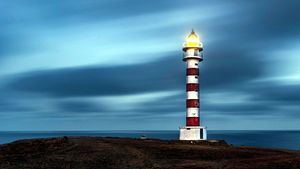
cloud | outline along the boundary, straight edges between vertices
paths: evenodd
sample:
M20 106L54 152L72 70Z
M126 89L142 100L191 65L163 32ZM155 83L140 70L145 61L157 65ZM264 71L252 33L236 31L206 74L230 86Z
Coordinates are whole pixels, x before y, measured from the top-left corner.
M168 57L153 62L131 65L104 67L89 67L75 68L59 69L31 72L22 74L7 86L11 89L27 92L33 92L55 96L63 97L74 96L86 96L109 95L121 95L157 91L181 88L184 77L184 68L182 68L183 64L180 59L171 59ZM170 55L174 58L175 55Z
M82 114L95 113L95 112L99 114L100 113L107 111L107 110L103 104L102 106L99 102L95 103L90 101L78 101L78 100L73 101L75 100L71 101L58 101L55 107L59 110L58 111L64 112L66 114L74 114L78 113Z

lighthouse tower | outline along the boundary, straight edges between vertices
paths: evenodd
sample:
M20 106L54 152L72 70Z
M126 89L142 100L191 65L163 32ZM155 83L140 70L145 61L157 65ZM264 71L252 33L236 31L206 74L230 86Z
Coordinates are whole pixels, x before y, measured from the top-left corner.
M186 71L186 126L180 127L180 135L179 140L206 140L207 136L206 127L200 126L199 107L200 103L199 102L199 64L203 59L202 54L203 46L197 34L193 30L190 34L186 39L183 45L183 50L184 52L183 59L186 63L187 68Z

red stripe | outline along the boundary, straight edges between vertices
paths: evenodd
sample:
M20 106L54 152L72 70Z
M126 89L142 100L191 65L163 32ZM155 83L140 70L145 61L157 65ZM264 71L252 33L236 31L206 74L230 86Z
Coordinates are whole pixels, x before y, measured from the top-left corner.
M186 74L187 76L190 75L199 75L199 73L198 68L187 68Z
M189 108L196 107L194 108L199 108L199 100L197 99L188 99L190 100L186 100L186 107Z
M189 83L191 84L186 84L186 91L198 91L199 89L199 84L194 83L196 84L192 83Z
M199 118L200 117L187 117L186 120L186 126L199 126L200 125Z

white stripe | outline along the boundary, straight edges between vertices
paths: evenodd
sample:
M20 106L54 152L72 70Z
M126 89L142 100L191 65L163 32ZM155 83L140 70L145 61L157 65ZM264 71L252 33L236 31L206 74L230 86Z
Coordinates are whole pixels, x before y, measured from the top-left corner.
M187 68L199 68L199 61L196 59L188 59L187 62Z
M187 94L187 99L198 99L198 92L192 91L188 91Z
M189 117L198 117L198 108L187 108L187 112L186 116Z
M191 76L186 76L186 80L187 84L193 83L197 83L198 85L198 76L196 75L189 75Z

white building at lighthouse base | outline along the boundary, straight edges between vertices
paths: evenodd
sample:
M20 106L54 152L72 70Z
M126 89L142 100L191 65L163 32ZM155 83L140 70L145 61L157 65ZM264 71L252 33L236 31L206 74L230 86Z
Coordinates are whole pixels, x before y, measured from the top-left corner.
M179 128L180 132L179 140L187 140L192 141L203 140L207 140L207 134L206 127L204 126L184 126Z

